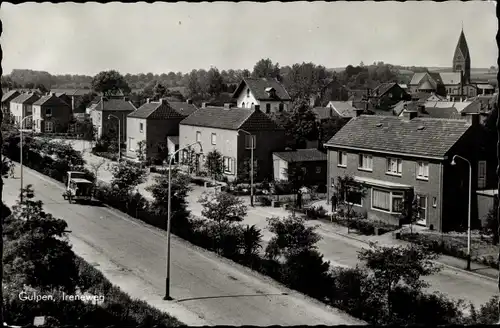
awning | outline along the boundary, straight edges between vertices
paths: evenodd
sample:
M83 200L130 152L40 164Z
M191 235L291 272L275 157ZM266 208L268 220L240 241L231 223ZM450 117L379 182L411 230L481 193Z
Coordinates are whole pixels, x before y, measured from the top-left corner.
M369 178L363 177L354 176L355 177L353 179L357 182L367 184L373 186L385 188L390 189L413 189L413 186L396 183L387 181Z

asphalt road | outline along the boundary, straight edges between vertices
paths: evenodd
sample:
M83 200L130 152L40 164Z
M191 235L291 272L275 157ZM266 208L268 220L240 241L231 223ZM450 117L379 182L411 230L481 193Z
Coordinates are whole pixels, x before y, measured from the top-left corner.
M336 309L331 309L298 293L289 290L259 275L205 251L196 248L179 239L174 237L172 241L171 294L174 298L175 306L181 306L211 325L322 325L359 324L361 322ZM138 281L145 282L158 294L163 294L165 283L165 247L166 239L164 233L113 210L104 207L69 204L62 199L63 185L30 170L24 169L24 184L32 184L35 190L36 198L42 201L47 212L66 221L71 231L71 237L89 246L102 257L106 257L115 264L134 276ZM14 204L19 192L19 179L5 179L4 200L9 205ZM17 166L15 176L19 176Z
M462 270L458 270L446 267L443 267L439 273L424 278L431 286L427 289L432 292L440 292L445 294L454 299L463 299L468 302L472 302L477 307L489 301L492 297L498 293L498 289L496 281L491 279L468 273ZM319 250L324 256L324 260L329 261L332 266L354 267L361 263L358 259L358 253L361 249L370 247L365 243L345 237L333 232L337 229L334 225L317 221L306 221L306 225L318 225L317 231L322 238L317 244ZM248 213L243 222L250 225L254 224L262 230L264 247L273 235L267 229L267 225L266 218L274 215L282 217L291 213L281 209L257 206L254 208L248 207ZM197 201L199 197L206 189L196 186L188 197L189 204L189 208L194 215L201 216L201 206ZM378 241L382 244L387 243L393 243L388 236L387 241L383 240ZM242 197L248 205L248 197Z

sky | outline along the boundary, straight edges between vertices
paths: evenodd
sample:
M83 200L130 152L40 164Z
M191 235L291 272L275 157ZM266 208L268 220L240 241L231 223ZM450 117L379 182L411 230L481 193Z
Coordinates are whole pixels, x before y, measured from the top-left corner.
M48 71L52 74L77 74L94 75L103 70L115 69L123 74L183 72L214 66L220 69L251 69L260 58L269 58L282 66L309 61L330 68L358 65L362 60L366 65L376 61L407 66L451 67L451 62L462 25L468 42L473 68L488 68L497 63L498 51L495 39L498 28L494 2L469 1L424 2L404 2L299 2L283 3L277 2L259 3L255 2L171 3L63 3L57 4L45 3L1 4L0 11L3 29L0 41L3 52L2 66L5 74L16 68Z

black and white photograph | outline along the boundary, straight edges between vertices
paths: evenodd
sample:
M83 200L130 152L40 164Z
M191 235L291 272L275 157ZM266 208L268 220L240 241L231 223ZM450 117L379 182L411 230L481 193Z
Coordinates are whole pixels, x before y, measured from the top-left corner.
M218 2L2 3L0 7L2 57L0 135L0 323L2 327L133 328L197 326L486 325L500 324L500 222L498 194L500 183L499 51L496 1Z

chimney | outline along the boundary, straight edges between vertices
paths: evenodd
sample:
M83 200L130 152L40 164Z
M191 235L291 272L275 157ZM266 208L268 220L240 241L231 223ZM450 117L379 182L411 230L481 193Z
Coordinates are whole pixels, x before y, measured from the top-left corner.
M150 103L150 98L147 98L146 101L148 103Z
M478 126L480 123L480 114L478 113L465 113L467 114L464 114L468 116L468 120L472 125L473 126Z
M162 98L160 98L159 101L160 104L164 104L164 99Z
M256 104L258 105L254 105L254 110L256 111L260 111L260 105Z
M357 117L361 116L364 111L363 109L355 108L355 116Z
M193 104L192 99L187 99L186 102L188 104L192 104L192 102Z
M418 111L410 109L411 110L405 109L403 112L403 117L405 121L408 121L413 119L417 117L418 117Z
M201 105L202 108L206 108L208 104L209 103L203 102Z

